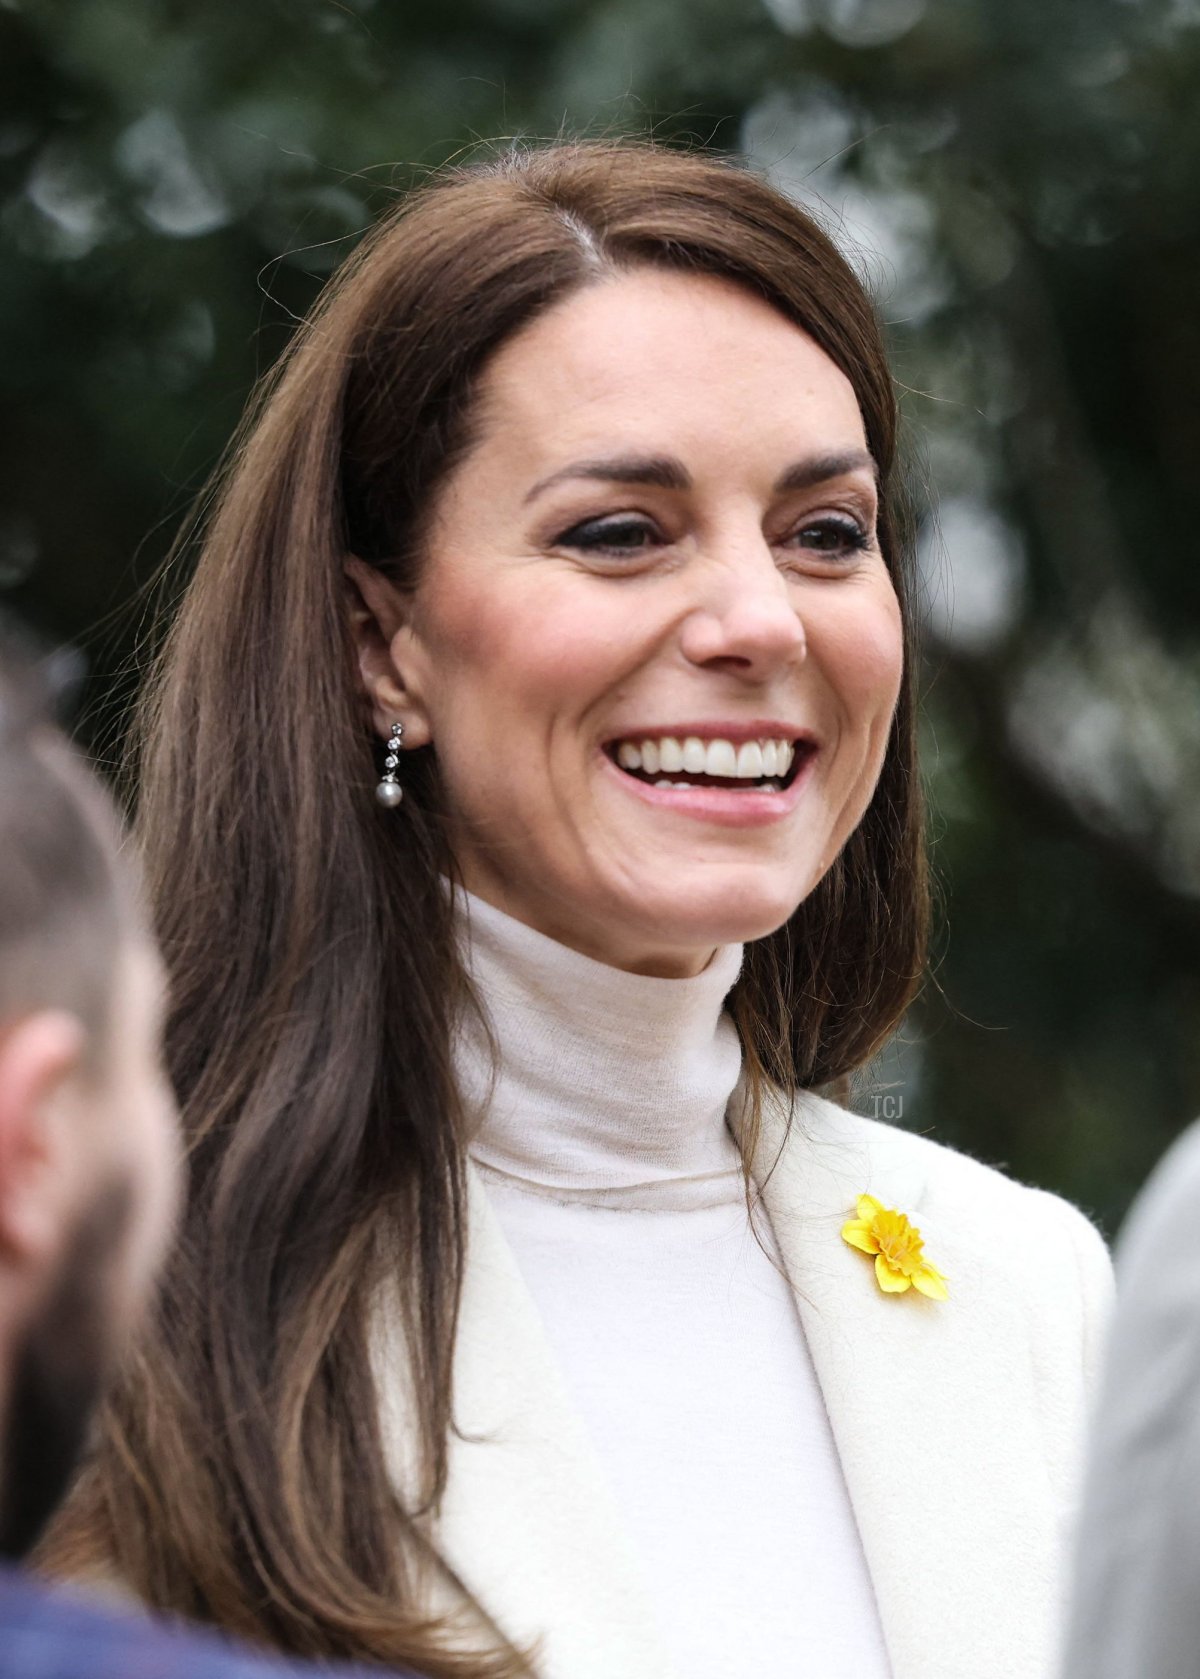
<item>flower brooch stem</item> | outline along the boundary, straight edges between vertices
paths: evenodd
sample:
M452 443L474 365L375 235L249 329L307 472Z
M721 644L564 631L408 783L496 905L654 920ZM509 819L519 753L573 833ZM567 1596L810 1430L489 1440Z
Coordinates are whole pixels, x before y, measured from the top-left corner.
M907 1216L894 1209L885 1208L876 1197L863 1193L857 1200L857 1216L842 1227L841 1236L848 1244L873 1257L876 1280L881 1291L888 1294L904 1294L912 1287L932 1299L948 1299L947 1279L924 1257L920 1231L909 1222Z

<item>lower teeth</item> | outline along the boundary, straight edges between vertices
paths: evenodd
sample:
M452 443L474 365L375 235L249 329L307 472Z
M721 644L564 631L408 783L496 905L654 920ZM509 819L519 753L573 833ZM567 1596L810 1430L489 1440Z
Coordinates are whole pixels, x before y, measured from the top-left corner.
M703 787L708 783L696 781L674 781L657 778L652 784L659 789L678 789L689 790ZM782 785L779 780L746 781L744 787L735 790L782 791Z

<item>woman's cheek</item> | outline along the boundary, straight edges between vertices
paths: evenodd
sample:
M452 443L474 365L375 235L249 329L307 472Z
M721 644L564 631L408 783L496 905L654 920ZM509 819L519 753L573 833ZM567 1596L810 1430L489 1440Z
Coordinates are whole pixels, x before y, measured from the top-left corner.
M821 644L822 657L832 685L840 698L849 723L871 726L883 712L889 720L900 691L904 662L903 633L898 603L889 581L886 592L881 589L872 601L847 601L847 610L830 623Z

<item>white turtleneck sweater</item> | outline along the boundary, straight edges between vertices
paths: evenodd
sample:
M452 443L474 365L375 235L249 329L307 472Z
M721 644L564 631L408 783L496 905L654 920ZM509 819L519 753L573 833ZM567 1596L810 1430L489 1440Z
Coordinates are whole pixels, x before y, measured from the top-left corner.
M471 896L464 899L464 952L500 1054L495 1069L484 1034L470 1018L460 1029L455 1060L461 1087L479 1122L472 1153L608 1479L665 1640L684 1679L769 1675L771 1679L886 1679L889 1672L872 1588L822 1397L762 1207L754 1215L763 1250L749 1226L739 1155L724 1117L742 1063L736 1030L722 1005L740 970L741 947L725 947L695 979L669 980L628 974L573 952Z

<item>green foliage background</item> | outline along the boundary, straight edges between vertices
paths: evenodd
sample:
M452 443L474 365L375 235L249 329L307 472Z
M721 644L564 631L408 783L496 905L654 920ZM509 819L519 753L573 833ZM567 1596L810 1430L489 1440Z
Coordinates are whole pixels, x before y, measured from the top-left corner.
M1200 580L1196 536L1200 497L1200 203L1200 0L308 0L57 0L0 0L0 391L0 598L46 634L85 647L91 668L84 733L124 695L143 589L190 497L226 442L252 384L368 220L420 173L478 142L630 130L748 153L783 186L820 210L866 266L888 323L923 492L926 743L940 901L936 972L903 1037L860 1089L858 1101L1073 1196L1114 1228L1131 1194L1172 1134L1200 1109Z

